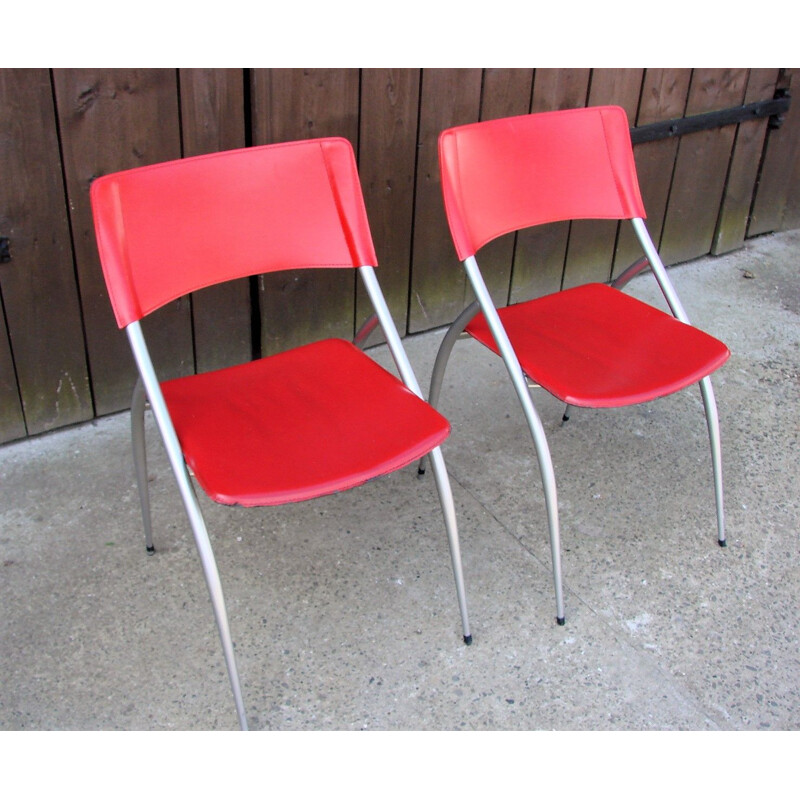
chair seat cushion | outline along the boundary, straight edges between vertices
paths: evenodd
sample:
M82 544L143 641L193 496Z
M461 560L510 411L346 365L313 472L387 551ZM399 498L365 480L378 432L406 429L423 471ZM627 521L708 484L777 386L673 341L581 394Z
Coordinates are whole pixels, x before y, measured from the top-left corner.
M647 401L670 394L698 381L720 367L730 355L728 348L714 337L620 291L603 284L588 284L500 309L499 314L524 372L534 381L569 405L597 408L623 406ZM467 332L497 353L497 348L484 317L481 313L466 328Z
M347 489L411 463L444 441L450 430L447 420L358 348L342 340L329 339L234 367L164 382L161 386L187 463L207 495L221 503L247 506L272 505L303 500Z

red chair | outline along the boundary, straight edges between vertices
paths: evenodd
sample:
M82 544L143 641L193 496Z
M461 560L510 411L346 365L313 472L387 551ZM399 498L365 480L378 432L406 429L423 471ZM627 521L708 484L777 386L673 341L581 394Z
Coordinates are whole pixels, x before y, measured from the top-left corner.
M625 406L652 400L700 382L711 443L719 544L725 546L720 443L717 411L709 376L730 357L726 345L691 325L646 229L626 114L619 107L593 107L520 116L466 125L443 131L438 142L445 211L458 258L462 261L477 299L454 321L441 344L432 375L429 401L436 407L446 364L455 342L464 331L503 358L520 401L535 444L544 487L552 556L558 624L565 624L555 476L545 434L530 395L526 377L566 403L565 422L572 406L598 408ZM550 222L586 218L631 220L645 256L610 285L592 283L496 310L475 258L479 249L502 234ZM629 279L649 265L662 291L672 316L619 291Z
M145 394L157 421L193 531L210 594L241 727L246 730L247 722L219 575L190 474L213 500L229 505L268 506L308 499L347 489L406 466L427 453L433 460L450 548L465 641L470 639L454 506L440 445L449 433L449 423L421 398L421 393L373 271L376 261L352 148L345 139L320 139L231 151L150 166L101 177L92 183L91 196L99 254L117 324L126 330L140 374L132 404L134 452L148 551L153 551L144 451ZM402 380L385 370L351 342L328 339L234 367L159 383L148 353L139 320L166 303L216 282L292 268L357 268L361 273Z

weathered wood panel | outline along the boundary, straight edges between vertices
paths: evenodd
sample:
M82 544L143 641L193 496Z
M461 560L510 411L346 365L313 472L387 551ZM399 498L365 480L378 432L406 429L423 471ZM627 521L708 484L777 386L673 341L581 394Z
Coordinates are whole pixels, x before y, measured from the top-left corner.
M710 253L729 166L735 130L734 125L694 133L681 137L674 172L674 177L660 245L660 253L665 264L674 264ZM694 69L686 111L687 116L739 105L743 102L748 74L746 69L709 69Z
M3 392L10 404L3 412L4 439L21 433L16 409L21 396L28 433L33 434L91 418L93 412L68 224L49 71L42 69L0 70L0 234L10 239L11 261L0 265L0 283L10 343L13 350L20 393L15 401L11 393ZM10 353L2 357L5 387L12 374Z
M358 153L359 70L353 69L260 69L253 71L252 89L253 119L253 144L261 144L328 136L341 136L349 139ZM261 347L264 355L328 336L352 337L355 324L355 273L348 270L293 270L259 277L259 294L261 310Z
M240 69L180 69L179 77L183 155L187 157L243 147L246 143L244 81L244 72ZM252 356L250 280L241 279L205 289L192 295L192 314L196 371L202 372L248 361ZM223 236L225 231L209 231L210 236Z
M423 70L418 150L416 200L408 332L418 332L451 322L464 307L466 296L466 279L455 255L444 212L438 162L438 135L446 128L475 121L479 118L482 74L480 69L436 69Z
M787 120L787 136L791 137L794 145L787 155L787 166L790 176L779 230L787 230L800 228L800 116L795 108L794 113L790 112L791 119ZM795 70L795 89L800 83L800 71Z
M126 339L115 327L97 257L87 191L96 175L143 164L255 144L327 135L345 135L355 146L380 265L379 276L402 334L449 323L471 298L445 223L439 180L437 137L444 127L503 116L604 103L622 104L637 126L770 97L778 74L777 88L797 91L797 70L646 69L593 69L469 69L294 69L2 70L0 236L11 236L12 263L0 264L0 441L127 407L135 372ZM635 153L650 229L668 262L738 247L747 236L800 226L800 113L794 100L782 128L771 129L761 120L635 146ZM235 282L169 305L144 323L161 377L216 368L327 335L349 336L368 313L368 303L352 272L306 272ZM612 251L614 276L640 254L629 226L581 221L501 237L478 255L497 305L516 302L589 279L606 280ZM53 379L67 362L84 377L77 407L61 396L69 381ZM45 328L61 332L56 340L40 335ZM677 252L688 241L692 251Z
M15 439L24 437L27 433L14 365L4 312L0 302L0 443L11 441ZM0 279L0 290L3 283Z
M744 241L768 125L768 119L761 119L738 124L729 172L724 191L717 226L711 248L712 253L721 254L741 247ZM750 69L744 102L748 103L772 99L777 85L778 69Z
M676 137L637 145L633 148L641 192L647 216L647 226L655 245L659 244L671 186L673 171L679 141ZM642 126L666 120L682 117L686 105L692 73L691 69L646 69L638 114L634 125ZM630 224L624 222L620 227L612 278L616 276L643 254Z
M777 86L796 95L780 128L768 131L762 167L748 232L749 236L800 226L800 109L796 98L800 87L800 69L786 69L781 71Z
M517 242L509 301L515 303L553 292L561 289L570 226L568 222L550 224L520 232L517 238ZM537 69L535 73L531 112L537 112L586 106L591 74L590 69Z
M128 407L136 372L126 337L116 327L97 255L89 198L89 187L95 177L112 172L178 158L181 156L176 71L164 69L58 69L54 74L66 180L89 359L97 413L104 414ZM162 379L192 373L194 365L189 300L182 299L161 309L143 322L154 363Z
M619 226L619 222L606 220L575 220L571 225L562 288L568 288L590 281L607 282L611 275ZM631 125L635 121L642 88L643 69L595 69L592 73L591 84L587 106L613 105L624 107Z
M411 259L411 244L414 214L414 186L420 83L420 69L367 69L362 72L361 86L359 171L369 220L379 265L378 278L394 321L402 336L407 330L408 305ZM357 284L356 325L361 325L374 311L360 280ZM377 334L370 342L381 340Z
M800 114L796 106L798 101L795 99L795 106L789 113L785 122L785 128L784 137L792 142L792 145L786 148L786 164L789 177L784 200L780 227L776 230L787 230L800 228ZM779 88L785 88L789 93L793 91L796 98L800 87L800 69L788 69L780 71ZM767 182L769 176L762 176L762 185Z

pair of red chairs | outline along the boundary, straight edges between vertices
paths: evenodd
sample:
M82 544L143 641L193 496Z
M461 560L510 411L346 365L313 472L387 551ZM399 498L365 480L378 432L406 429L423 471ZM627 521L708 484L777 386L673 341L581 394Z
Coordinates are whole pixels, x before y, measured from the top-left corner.
M469 125L443 132L440 141L442 183L450 232L478 299L451 327L436 360L429 403L425 402L377 281L375 255L352 148L345 139L330 138L264 146L180 160L108 175L93 181L91 195L98 250L117 324L126 330L139 371L132 403L133 449L148 552L153 550L145 461L144 412L148 401L163 439L192 528L210 594L241 728L248 726L220 579L191 476L215 502L244 506L278 505L349 489L423 459L431 462L445 522L465 642L471 643L454 502L440 446L449 434L450 424L435 408L444 368L456 337L464 330L504 358L535 442L545 488L559 623L564 621L555 483L547 443L527 388L526 375L571 406L601 407L643 402L700 381L711 435L720 541L724 544L718 422L708 375L727 359L726 347L690 325L644 226L627 121L621 109L606 107L532 115ZM139 322L154 310L184 295L221 281L295 268L355 268L361 274L400 377L381 368L355 344L332 338L227 369L159 382ZM500 234L546 222L583 217L631 218L649 263L675 317L632 299L615 288L594 284L497 310L486 291L474 253Z

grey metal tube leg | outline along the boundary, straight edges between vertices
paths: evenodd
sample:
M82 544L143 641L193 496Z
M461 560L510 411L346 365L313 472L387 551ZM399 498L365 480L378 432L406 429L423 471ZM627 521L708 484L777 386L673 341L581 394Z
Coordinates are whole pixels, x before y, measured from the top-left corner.
M562 576L559 526L555 477L551 457L540 421L536 429L531 428L537 454L543 485L548 522L555 596L556 600L557 614L556 620L559 625L565 625L565 615L562 582Z
M232 690L241 731L248 731L248 726L229 624L220 577L204 521L193 491L189 484L191 497L187 497L187 491L182 491L184 502L190 521L210 596Z
M532 401L525 376L481 275L474 256L469 256L463 263L472 286L505 364L523 410L534 443L543 484L548 522L557 612L556 620L559 625L565 624L560 547L560 538L556 484L551 455L542 423Z
M146 449L144 418L147 399L142 380L139 376L134 388L131 403L131 430L133 454L137 486L140 502L147 551L150 555L155 551L152 534L152 521L149 500L149 488L147 474Z
M718 542L721 547L727 546L725 528L722 474L721 441L717 408L710 378L706 377L700 381L700 387L705 409L706 418L710 441L713 472L718 532Z
M513 369L510 363L506 362L533 439L542 481L547 516L557 614L556 620L559 625L565 625L565 613L561 562L560 533L555 475L548 443L539 415L536 411L520 369Z
M247 730L247 722L220 578L207 530L171 419L142 334L140 322L132 322L126 329L142 380L165 447L194 536L210 595L235 703L241 730Z
M447 473L441 450L438 446L430 454L436 484L440 499L446 527L450 552L462 622L464 642L469 645L472 641L467 609L466 598L455 509L450 482Z
M480 312L480 305L476 300L462 311L447 331L439 347L432 372L428 401L434 408L438 408L438 404L441 387L446 368L452 349L468 324ZM418 474L424 474L428 458L427 454L419 461Z

